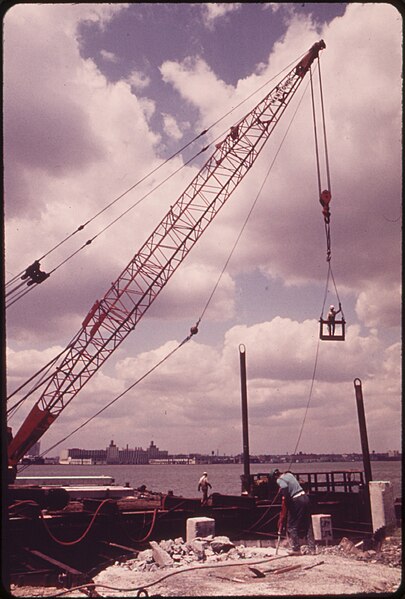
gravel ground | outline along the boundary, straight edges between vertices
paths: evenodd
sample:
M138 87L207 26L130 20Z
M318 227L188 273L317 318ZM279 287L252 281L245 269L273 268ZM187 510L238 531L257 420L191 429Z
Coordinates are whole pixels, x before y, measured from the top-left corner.
M305 546L300 556L288 556L285 547L280 547L277 556L274 547L226 546L226 537L223 550L219 544L215 547L204 539L199 540L191 547L180 539L173 541L163 541L153 549L143 552L135 559L112 565L94 577L97 593L104 597L137 597L140 589L145 589L140 596L185 597L262 596L325 596L342 595L346 597L373 593L384 596L398 591L401 583L402 569L402 549L400 532L386 540L378 550L364 551L347 539L342 539L341 544L328 547L318 547L316 555L305 554ZM80 597L89 596L78 590L64 591L60 589L36 587L14 587L11 592L14 597L40 597L55 596L61 593L68 597ZM405 592L402 588L397 597L405 597ZM157 565L162 560L168 560L168 565Z

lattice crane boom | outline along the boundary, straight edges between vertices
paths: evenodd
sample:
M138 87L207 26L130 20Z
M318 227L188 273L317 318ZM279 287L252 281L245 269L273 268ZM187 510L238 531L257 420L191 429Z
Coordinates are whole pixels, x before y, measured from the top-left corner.
M235 126L230 131L223 141L217 144L214 152L162 220L101 300L97 300L85 318L79 331L52 375L45 389L9 445L9 465L14 467L28 450L44 433L87 382L134 328L200 237L252 166L293 97L314 60L326 44L321 40L315 44L292 70Z

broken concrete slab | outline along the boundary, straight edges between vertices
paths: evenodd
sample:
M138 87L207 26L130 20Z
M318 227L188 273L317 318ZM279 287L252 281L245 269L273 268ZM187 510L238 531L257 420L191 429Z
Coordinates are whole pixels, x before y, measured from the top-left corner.
M155 562L161 567L171 566L173 563L173 559L166 550L160 547L158 543L154 541L150 541L150 545L152 549L152 555Z

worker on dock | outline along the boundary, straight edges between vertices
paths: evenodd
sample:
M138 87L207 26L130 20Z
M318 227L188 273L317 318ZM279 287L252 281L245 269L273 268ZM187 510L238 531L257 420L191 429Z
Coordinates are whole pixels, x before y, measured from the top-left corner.
M299 538L305 536L310 553L316 553L316 548L312 528L311 514L309 508L309 497L302 488L295 476L289 471L282 473L277 468L272 471L272 477L280 488L282 495L282 515L284 511L283 506L287 509L287 530L291 547L288 555L300 555L300 549ZM283 522L279 523L279 530L281 530Z
M209 482L207 472L204 472L198 483L198 491L202 491L203 495L202 500L202 505L204 505L207 503L208 495L208 489L213 487L212 486Z

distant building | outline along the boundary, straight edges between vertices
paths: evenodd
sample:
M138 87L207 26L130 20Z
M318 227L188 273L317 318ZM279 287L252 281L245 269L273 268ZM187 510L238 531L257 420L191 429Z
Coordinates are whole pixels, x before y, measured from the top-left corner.
M115 445L113 440L111 440L110 444L107 449L106 452L106 463L109 464L119 464L119 450L117 446Z
M119 456L120 464L148 464L148 455L146 451L140 447L137 447L133 449L129 448L127 444L125 449L119 450Z
M151 463L151 460L168 460L168 452L165 450L159 450L152 440L149 447L146 451L140 447L131 448L127 445L125 449L119 449L112 439L109 446L105 450L97 449L82 449L78 448L64 449L60 452L59 464L74 464L78 465L83 464L146 464Z
M106 450L98 450L73 448L71 449L65 449L61 450L59 460L60 464L106 464Z
M148 462L152 459L167 459L168 457L168 451L166 450L159 450L159 448L155 445L153 441L151 441L150 444L149 448L147 450Z
M400 452L397 450L389 450L388 453L388 457L392 458L394 457L398 457L400 456Z

